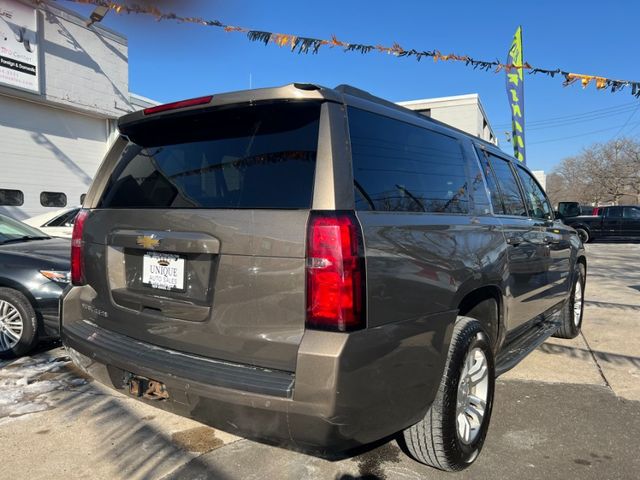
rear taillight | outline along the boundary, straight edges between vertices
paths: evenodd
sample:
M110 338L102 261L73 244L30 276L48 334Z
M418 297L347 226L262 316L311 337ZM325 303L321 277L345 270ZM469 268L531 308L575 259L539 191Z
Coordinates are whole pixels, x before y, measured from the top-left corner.
M307 327L338 331L349 331L365 327L365 268L362 235L359 223L353 212L312 212L308 225L306 278L307 284L307 314L306 321Z
M209 95L211 96L206 96L184 100L156 106L147 108L143 110L144 115L147 115L177 109L194 106L208 104L212 100L213 96Z
M75 219L72 236L71 249L71 283L77 286L86 285L84 262L84 244L83 237L84 225L90 211L82 209L80 210Z

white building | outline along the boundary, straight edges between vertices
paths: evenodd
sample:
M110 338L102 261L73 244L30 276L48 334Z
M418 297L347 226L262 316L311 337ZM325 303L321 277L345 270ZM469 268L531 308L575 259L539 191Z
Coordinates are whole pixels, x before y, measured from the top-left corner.
M546 189L546 174L544 170L534 170L531 172L538 181L543 188L544 189Z
M125 37L98 24L87 26L87 19L55 3L46 1L34 2L27 0L0 0L0 212L20 219L66 206L78 206L115 134L115 119L123 114L156 103L148 99L130 94L128 82L128 49Z
M464 131L470 134L497 145L498 141L490 125L478 94L468 94L464 95L398 102L397 103L402 106L408 108Z

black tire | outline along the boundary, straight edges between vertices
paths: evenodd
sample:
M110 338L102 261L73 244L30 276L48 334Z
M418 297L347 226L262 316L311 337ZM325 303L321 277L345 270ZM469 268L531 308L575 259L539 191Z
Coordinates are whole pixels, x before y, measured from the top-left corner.
M493 356L489 338L478 321L468 317L458 317L453 333L443 376L435 400L422 420L403 432L404 442L409 453L417 461L444 471L459 471L471 465L480 452L487 434L492 408L495 384L495 372ZM467 353L478 347L485 356L488 379L485 412L475 439L467 444L462 441L458 433L456 415L459 384Z
M563 307L561 313L560 326L553 336L559 338L572 339L579 335L581 328L584 310L584 295L586 280L586 272L583 264L579 263L577 264L570 296ZM576 293L578 282L581 288L579 289L580 299L580 312L577 321L574 312L574 307L576 303Z
M582 240L583 244L584 244L588 243L591 239L589 231L584 228L580 227L577 227L576 230L580 239Z
M22 321L22 333L20 339L14 346L10 347L0 339L0 358L5 359L9 359L24 355L30 352L36 344L38 340L38 325L36 313L28 299L20 292L16 290L8 288L0 288L0 302L4 302L17 310Z

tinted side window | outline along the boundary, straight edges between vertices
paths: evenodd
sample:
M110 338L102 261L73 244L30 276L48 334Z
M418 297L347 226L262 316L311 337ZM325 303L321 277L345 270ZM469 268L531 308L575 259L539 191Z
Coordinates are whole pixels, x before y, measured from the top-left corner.
M608 218L622 218L622 207L608 207L606 210L605 216Z
M40 197L40 202L42 206L47 207L65 207L67 204L67 198L65 193L59 192L41 192Z
M433 131L358 109L349 107L349 118L355 186L356 208L389 211L465 213L469 211L467 168L460 144L456 139Z
M623 210L623 217L631 219L640 220L640 207L624 207Z
M0 189L0 206L22 206L24 203L24 196L23 192L18 190L4 189Z
M487 185L490 192L490 197L494 213L497 214L505 214L506 212L502 201L502 197L497 186L496 180L487 155L481 152L480 156Z
M525 193L525 197L530 214L533 218L546 219L551 219L551 209L545 194L530 173L518 166L516 169Z
M502 197L502 201L504 205L504 213L508 215L527 216L527 212L516 179L508 162L492 154L488 154L494 172L496 176L499 187Z

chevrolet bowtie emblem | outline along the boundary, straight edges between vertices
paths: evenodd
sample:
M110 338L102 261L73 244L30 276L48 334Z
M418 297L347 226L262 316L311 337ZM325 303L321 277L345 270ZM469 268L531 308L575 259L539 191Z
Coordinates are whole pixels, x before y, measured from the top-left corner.
M158 246L160 242L160 240L156 238L154 238L154 235L149 236L145 235L143 236L138 236L136 240L136 243L140 246L145 249L150 249L154 248Z

